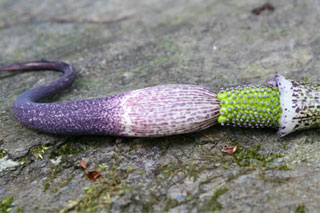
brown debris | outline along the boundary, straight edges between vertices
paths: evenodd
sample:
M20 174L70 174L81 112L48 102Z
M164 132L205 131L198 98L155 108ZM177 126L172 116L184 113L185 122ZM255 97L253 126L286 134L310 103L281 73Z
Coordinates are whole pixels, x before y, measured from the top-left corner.
M221 151L228 154L232 154L236 151L237 147L237 145L233 145L235 146L228 147L224 147Z
M260 7L258 7L252 10L251 13L256 15L260 15L263 11L267 10L272 11L276 10L275 9L273 5L269 3L266 3Z
M86 169L87 167L87 165L85 161L83 160L81 160L80 164L79 164L81 168Z
M89 179L95 181L97 180L95 179L98 179L101 175L102 177L101 173L95 171L91 171L86 174Z

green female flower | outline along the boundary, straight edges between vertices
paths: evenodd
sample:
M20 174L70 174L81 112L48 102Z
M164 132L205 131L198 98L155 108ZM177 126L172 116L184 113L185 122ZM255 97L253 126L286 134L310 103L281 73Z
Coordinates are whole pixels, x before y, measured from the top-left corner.
M218 121L221 125L229 125L233 126L257 128L268 127L272 127L279 128L278 135L282 137L297 130L316 127L319 127L320 121L320 105L319 101L320 95L320 85L304 83L289 80L276 73L275 77L267 81L270 84L266 86L256 85L251 85L226 89L219 92L217 96L220 101L221 106Z

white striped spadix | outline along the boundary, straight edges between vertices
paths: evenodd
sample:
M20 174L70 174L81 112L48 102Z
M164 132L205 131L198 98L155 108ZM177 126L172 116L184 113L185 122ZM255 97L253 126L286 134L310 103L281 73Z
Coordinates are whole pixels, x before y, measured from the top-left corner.
M161 85L132 91L124 94L120 103L123 114L121 115L120 126L124 127L124 128L120 135L140 137L149 136L163 136L187 133L198 131L209 127L217 123L217 119L219 115L220 104L216 94L209 90L198 86L190 85Z

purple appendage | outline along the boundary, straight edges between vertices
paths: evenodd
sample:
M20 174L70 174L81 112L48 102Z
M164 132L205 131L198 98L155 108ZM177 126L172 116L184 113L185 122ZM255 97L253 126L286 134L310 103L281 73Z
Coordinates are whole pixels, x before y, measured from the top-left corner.
M122 95L118 95L105 98L101 98L88 100L59 103L15 103L13 109L15 117L22 123L31 128L44 132L59 134L89 134L118 135L123 131L123 127L119 126L120 117L122 113L121 107L119 105Z
M56 134L99 134L138 137L153 137L189 133L207 128L215 124L219 115L220 103L215 93L207 89L198 86L190 85L162 85L140 89L104 98L76 101L61 103L36 103L41 99L54 94L66 88L71 85L75 78L75 72L72 66L62 62L58 62L36 61L38 62L29 62L0 67L0 71L8 71L53 70L65 73L59 79L29 90L18 97L13 106L13 111L16 118L22 123L31 128L44 132Z
M58 93L71 85L75 78L75 71L73 67L63 62L35 61L9 65L0 67L0 71L24 71L47 70L52 70L65 73L60 78L46 84L28 90L19 96L13 105L14 116L22 123L31 128L44 132L59 134L98 134L119 135L123 128L119 126L119 117L121 113L121 109L119 103L123 94L104 98L100 98L88 100L67 102L63 103L35 103L45 97Z

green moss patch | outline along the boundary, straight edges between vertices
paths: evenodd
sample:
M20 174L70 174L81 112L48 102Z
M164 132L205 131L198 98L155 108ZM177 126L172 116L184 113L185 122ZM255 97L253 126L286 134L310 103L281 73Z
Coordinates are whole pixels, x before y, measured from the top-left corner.
M14 197L12 196L8 198L1 201L0 204L0 212L4 213L9 212L10 212L13 206Z
M209 209L213 212L219 210L223 209L222 208L222 205L218 200L219 197L228 191L228 189L226 188L220 188L220 190L219 188L211 198L209 201L209 206L208 204Z
M127 177L129 173L133 172L134 170L127 169L125 170L114 167L110 170L102 166L96 169L101 172L104 170L107 174L97 179L97 183L90 187L85 187L85 192L78 201L76 201L75 209L79 212L105 211L109 211L110 206L112 197L117 195L121 196L125 194L126 192L132 190L124 181Z
M280 153L274 154L273 153L267 154L262 154L259 152L262 145L258 144L257 146L253 148L245 149L239 145L237 145L237 150L232 156L233 159L235 163L241 167L257 167L257 168L261 167L265 167L268 169L273 169L286 170L290 169L286 164L282 163L278 165L273 165L271 164L274 160L278 158L282 158L284 155Z
M54 158L59 156L70 155L77 154L81 152L86 150L87 148L85 144L83 143L77 143L69 142L59 147L51 153L50 158Z
M1 149L0 150L0 158L3 158L4 157L6 153L5 150Z
M1 201L0 202L0 212L3 213L8 213L14 211L13 209L14 207L14 196L12 196L8 198ZM15 212L20 213L24 212L23 211L22 207L18 207L15 211Z

